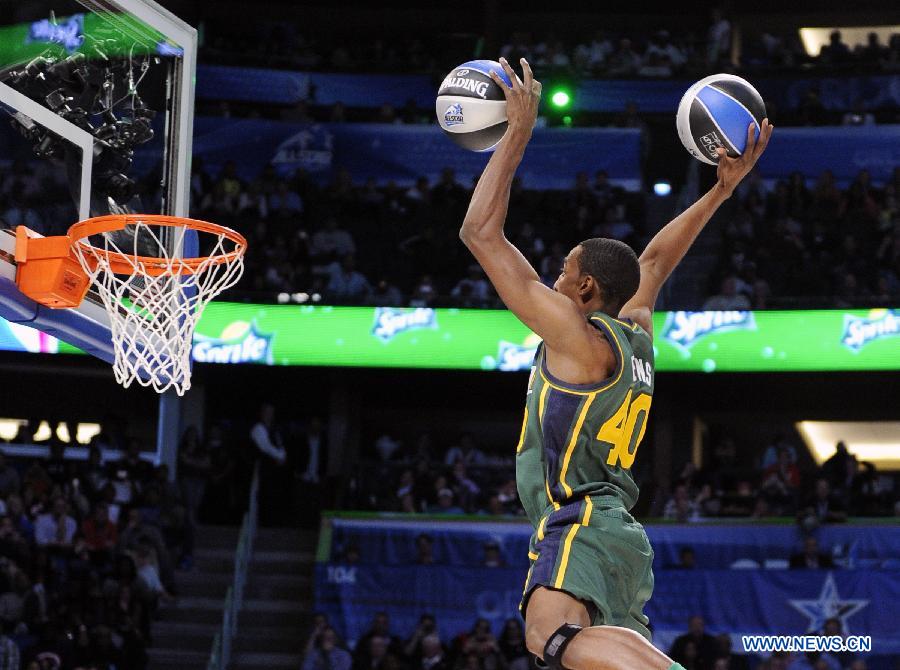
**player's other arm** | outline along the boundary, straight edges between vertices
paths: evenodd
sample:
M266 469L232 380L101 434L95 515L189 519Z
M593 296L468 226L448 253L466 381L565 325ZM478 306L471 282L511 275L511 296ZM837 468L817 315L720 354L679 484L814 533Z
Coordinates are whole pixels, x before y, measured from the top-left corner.
M747 148L741 157L735 158L726 157L724 149L720 149L716 184L696 202L657 233L640 256L641 279L637 293L620 311L620 317L632 319L652 334L651 316L660 289L715 212L731 195L737 185L753 167L767 146L773 127L765 118L758 139L753 124L748 127Z
M550 349L570 351L577 358L583 346L585 355L590 356L589 326L573 300L543 285L538 274L519 250L506 239L504 229L512 181L532 133L540 98L541 84L534 79L528 63L522 58L524 81L520 80L506 61L500 60L513 85L508 88L499 76L492 75L493 80L504 89L507 101L508 129L487 165L477 184L460 232L460 237L483 268L506 306L524 323L541 337Z

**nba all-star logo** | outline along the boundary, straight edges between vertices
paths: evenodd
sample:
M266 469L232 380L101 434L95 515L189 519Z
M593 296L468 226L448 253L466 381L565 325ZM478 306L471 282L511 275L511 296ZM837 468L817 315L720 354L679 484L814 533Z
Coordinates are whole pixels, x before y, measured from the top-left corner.
M444 115L444 125L449 127L464 123L464 117L461 103L455 103L448 107Z
M835 618L841 622L841 629L845 634L850 631L846 620L869 604L869 600L841 598L836 585L833 574L829 573L817 599L811 600L788 600L789 604L810 620L806 633L818 633L822 631L826 619Z

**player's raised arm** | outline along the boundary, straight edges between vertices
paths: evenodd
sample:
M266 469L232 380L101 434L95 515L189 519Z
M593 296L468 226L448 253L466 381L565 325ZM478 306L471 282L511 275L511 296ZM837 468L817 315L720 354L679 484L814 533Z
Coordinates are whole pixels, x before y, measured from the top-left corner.
M583 347L586 355L590 355L588 327L583 316L571 299L545 286L537 273L518 249L507 240L504 229L512 180L531 136L540 100L541 84L534 79L527 61L521 60L524 80L519 79L506 60L501 58L501 63L513 85L508 87L500 77L492 72L491 77L504 90L507 102L508 129L479 180L460 231L460 237L483 268L506 306L524 323L541 337L550 348L564 349L578 357L578 350Z
M758 138L753 124L749 125L746 149L740 158L730 158L725 155L725 150L720 148L716 184L696 202L657 233L640 256L641 279L638 290L634 297L625 304L620 312L620 317L632 319L650 333L652 326L651 315L661 287L684 256L696 238L722 203L729 198L738 184L754 166L766 147L774 127L764 118Z

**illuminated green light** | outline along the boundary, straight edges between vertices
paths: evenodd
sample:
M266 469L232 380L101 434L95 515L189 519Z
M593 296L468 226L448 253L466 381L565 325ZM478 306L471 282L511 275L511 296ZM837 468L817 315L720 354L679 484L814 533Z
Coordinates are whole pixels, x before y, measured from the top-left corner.
M553 93L551 97L551 101L554 106L559 108L563 108L569 105L571 101L571 97L568 92L562 90L558 90Z

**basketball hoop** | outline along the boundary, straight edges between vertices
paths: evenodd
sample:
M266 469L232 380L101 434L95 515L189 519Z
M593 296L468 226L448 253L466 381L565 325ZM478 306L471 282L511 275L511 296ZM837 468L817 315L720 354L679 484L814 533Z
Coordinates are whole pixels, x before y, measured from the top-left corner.
M180 395L190 388L191 351L195 327L207 303L239 280L243 271L243 258L247 245L245 238L229 228L193 219L159 215L117 214L88 219L71 226L66 237L30 238L21 227L17 232L17 283L22 292L45 305L56 308L77 306L90 285L98 293L108 314L115 355L113 368L116 380L125 388L135 381L160 393L172 388ZM183 251L189 229L200 236L200 250ZM62 239L68 239L68 255L58 253Z

